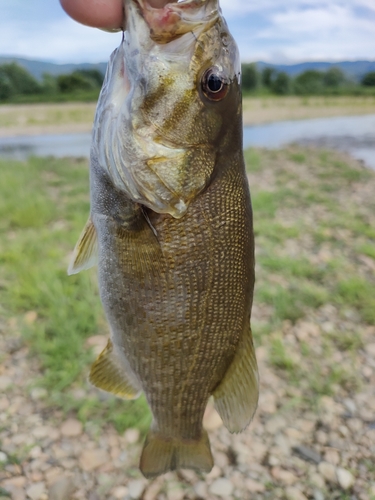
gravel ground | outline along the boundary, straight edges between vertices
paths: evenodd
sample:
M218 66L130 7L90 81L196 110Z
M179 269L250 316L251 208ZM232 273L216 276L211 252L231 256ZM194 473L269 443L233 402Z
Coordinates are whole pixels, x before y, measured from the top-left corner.
M332 396L323 396L313 402L306 400L307 380L303 379L291 386L286 376L271 363L271 344L265 339L257 349L261 383L259 410L249 429L241 435L230 435L210 404L205 415L205 425L209 432L216 464L211 473L205 476L189 471L168 474L149 482L142 477L137 468L142 443L138 430L130 428L121 436L109 425L98 426L88 421L84 427L74 414L64 415L62 411L51 408L46 391L32 383L40 373L37 360L29 355L28 347L17 334L17 322L13 319L0 323L0 464L0 500L10 497L15 500L114 499L172 500L193 499L217 499L354 500L375 500L375 327L360 323L355 312L343 317L335 306L328 304L308 313L294 324L285 320L279 333L293 362L303 365L307 371L318 363L322 380L332 364L342 367L357 378L355 385L332 385ZM326 351L325 336L334 330L358 333L362 340L359 349ZM374 193L375 184L373 180L356 186L352 195L343 194L343 203L355 201L362 203ZM266 320L269 314L267 307L255 304L253 314L255 322ZM272 174L263 175L253 174L260 184L272 182ZM375 273L375 260L368 258L363 264L369 273ZM90 342L98 348L105 343L105 337L94 337ZM305 342L311 347L310 357L300 355ZM22 319L27 322L35 321L35 314L31 311ZM76 398L82 398L92 388L77 391ZM316 258L323 260L328 256L322 251ZM314 212L308 212L305 217L314 217Z
M102 428L87 424L85 429L75 417L64 418L61 412L51 410L44 402L47 395L42 388L29 389L29 382L37 375L38 365L28 357L28 351L16 337L7 340L2 336L0 346L1 352L5 353L1 367L0 386L1 451L0 461L8 463L0 473L3 496L7 491L13 500L114 499L174 500L191 499L243 499L284 498L290 500L356 499L367 500L375 497L375 469L370 473L364 463L372 461L375 453L375 328L368 328L365 333L366 348L358 353L355 363L361 374L362 390L350 398L343 394L336 398L322 397L317 414L308 408L294 407L293 401L303 389L292 388L267 365L268 349L262 346L257 349L261 380L261 394L259 408L252 426L242 435L230 435L222 425L220 418L210 405L205 418L205 426L209 431L216 464L211 473L203 477L189 471L168 474L151 482L144 480L137 469L141 445L137 429L130 429L120 436L109 426ZM317 351L322 349L321 339L328 316L332 322L332 311L323 311L320 316L293 326L286 324L284 334L290 347L297 353L299 340L306 339L313 341ZM290 403L290 410L279 411L281 401ZM346 361L336 352L332 361L342 363ZM22 460L11 460L16 454Z

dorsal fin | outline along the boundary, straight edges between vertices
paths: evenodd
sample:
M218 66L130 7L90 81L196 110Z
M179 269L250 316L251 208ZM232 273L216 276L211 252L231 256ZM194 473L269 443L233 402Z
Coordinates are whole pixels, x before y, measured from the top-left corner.
M80 236L74 249L73 254L68 269L68 275L76 274L83 270L89 269L90 268L97 264L97 239L95 227L90 216Z

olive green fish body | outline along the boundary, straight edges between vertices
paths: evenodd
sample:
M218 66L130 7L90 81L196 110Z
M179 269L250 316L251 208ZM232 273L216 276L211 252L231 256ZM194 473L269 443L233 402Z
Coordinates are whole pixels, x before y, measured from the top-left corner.
M127 358L146 395L155 418L156 426L168 434L192 439L201 434L202 417L208 398L220 382L233 358L240 338L249 325L253 278L253 253L251 217L245 177L235 170L222 172L202 195L190 206L188 214L181 219L149 212L148 216L155 234L141 211L124 205L124 210L134 210L134 220L122 221L114 214L107 216L93 212L92 217L97 233L99 249L99 281L103 304L112 329L113 343Z
M237 53L234 44L227 50L229 34L218 10L216 0L194 0L173 6L171 11L147 11L140 0L136 11L132 0L126 2L128 22L134 22L149 45L149 24L154 22L151 34L157 41L147 50L156 50L159 59L154 69L145 69L145 87L139 96L138 66L133 68L127 51L142 50L142 43L137 49L126 43L116 53L108 72L98 109L91 159L91 212L90 219L76 247L70 272L77 272L93 262L93 255L97 249L100 296L111 330L111 341L91 369L90 380L96 386L125 398L135 398L143 390L153 415L153 423L141 457L141 469L146 477L153 477L168 470L187 468L209 471L213 464L208 438L201 424L208 399L213 394L216 408L230 432L239 432L248 425L256 408L258 396L258 377L250 326L250 318L254 283L254 251L251 204L242 151L242 120L241 99L236 63L230 63ZM185 59L186 79L180 61L171 56L186 39L189 43L191 57ZM205 17L193 39L186 27L198 22L201 7L205 9ZM160 42L166 46L167 55L160 51ZM122 76L117 83L113 74Z

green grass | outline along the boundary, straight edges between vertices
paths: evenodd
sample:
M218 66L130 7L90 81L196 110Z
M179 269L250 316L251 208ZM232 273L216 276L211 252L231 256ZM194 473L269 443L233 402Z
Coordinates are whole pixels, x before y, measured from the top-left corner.
M363 331L366 327L375 323L375 277L372 268L364 268L363 256L375 264L375 199L370 196L366 198L353 195L358 188L369 193L368 182L372 184L375 191L375 177L374 173L333 152L298 148L289 148L282 151L248 151L245 156L249 164L250 183L254 209L254 223L257 252L257 276L254 305L262 308L262 321L253 324L255 342L267 346L269 362L289 383L302 389L302 398L309 407L315 407L320 396L334 396L338 390L356 391L362 382L354 360L364 343ZM337 318L333 317L334 331L309 340L290 343L288 328L297 327L301 321L316 322L322 308L327 305L337 311ZM331 363L331 357L339 351L346 360L342 363Z
M13 96L5 101L0 102L3 104L23 104L46 103L73 102L97 102L100 90L101 89L94 89L96 90L81 91L62 93L44 93L25 95L17 95Z
M313 280L318 282L322 280L324 273L323 268L311 264L307 258L295 258L283 256L278 256L275 254L261 255L258 260L261 263L262 267L272 272L277 272L282 273L291 277L304 278Z
M355 309L360 313L364 321L370 324L375 324L375 289L374 284L363 278L352 276L339 281L337 285L336 291L339 302Z
M375 277L364 268L363 259L375 259L374 200L361 200L360 204L352 196L354 182L358 188L375 182L375 175L333 153L294 148L283 151L248 150L245 155L250 169L257 254L257 278L254 303L259 308L264 308L264 317L252 325L256 344L268 346L270 364L293 384L304 386L304 397L311 406L319 396L334 394L337 386L352 390L357 386L356 369L350 370L351 356L364 346L362 331L375 322ZM94 356L86 346L86 338L97 334L106 335L108 330L98 295L95 269L68 278L66 273L69 257L89 213L88 168L86 161L30 158L27 162L0 161L0 315L4 321L16 322L30 351L30 355L39 360L41 368L40 378L30 381L30 386L41 385L48 390L48 403L68 413L74 411L83 422L111 423L120 431L135 425L143 431L148 427L150 416L144 398L134 402L126 402L110 397L104 397L91 388L84 399L75 397L75 390L87 386L86 377ZM315 351L315 341L299 341L291 345L283 333L284 325L298 325L300 321L310 321L327 305L336 309L339 325L346 324L348 311L360 319L352 328L337 328L317 340L324 342L323 357ZM331 366L330 355L337 350L345 357L345 371L338 362ZM294 348L302 362L297 364L292 353Z
M261 170L262 166L261 160L261 156L258 152L258 151L252 148L245 150L244 154L247 167L248 171L255 172L257 172Z
M357 248L358 252L373 259L375 259L375 247L373 244L369 243L365 242L367 243L363 243L359 244Z
M33 356L37 356L42 366L42 373L38 383L49 391L51 401L67 411L75 409L83 420L101 418L113 423L120 430L130 425L137 425L144 430L148 417L145 401L126 403L113 399L103 403L95 396L84 401L77 401L71 398L69 392L70 388L84 384L93 355L85 345L85 339L90 336L107 332L96 284L95 270L68 277L66 272L69 256L84 224L89 211L88 188L88 167L85 161L31 158L27 163L1 161L0 208L0 229L1 233L0 262L2 281L0 291L1 314L9 318L15 316ZM30 324L22 319L32 310L37 314L37 319Z
M272 340L271 344L270 355L270 362L273 366L289 371L293 373L296 367L295 363L289 356L285 345L281 337L277 337Z

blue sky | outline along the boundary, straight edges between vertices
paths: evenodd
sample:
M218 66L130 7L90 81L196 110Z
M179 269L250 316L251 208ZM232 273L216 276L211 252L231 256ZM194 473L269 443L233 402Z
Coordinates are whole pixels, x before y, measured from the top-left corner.
M239 45L241 56L244 61L264 60L270 62L289 63L324 60L331 61L364 59L375 60L375 0L221 0L221 6L230 28ZM95 62L106 61L112 51L120 42L121 38L120 34L109 34L77 24L64 13L57 0L0 0L0 55L9 55L46 60L53 62Z

